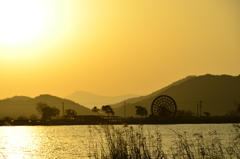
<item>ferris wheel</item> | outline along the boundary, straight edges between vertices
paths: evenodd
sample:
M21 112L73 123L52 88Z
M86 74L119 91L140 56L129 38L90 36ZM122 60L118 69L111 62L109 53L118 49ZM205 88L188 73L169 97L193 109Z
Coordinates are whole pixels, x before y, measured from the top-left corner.
M173 98L172 98L169 96L165 95L161 95L154 99L151 106L151 110L152 114L156 117L175 117L177 111L177 107L176 103Z

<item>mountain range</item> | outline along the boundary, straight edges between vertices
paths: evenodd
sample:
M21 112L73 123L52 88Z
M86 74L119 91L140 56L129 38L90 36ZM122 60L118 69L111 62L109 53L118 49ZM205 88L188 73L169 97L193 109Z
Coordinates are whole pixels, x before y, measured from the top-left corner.
M108 105L118 103L127 99L138 97L140 96L138 95L129 94L118 96L103 96L90 93L82 91L77 91L65 97L65 98L73 101L80 104L85 106L86 107L91 109L95 106L100 107L104 105Z
M63 105L65 110L68 109L73 109L80 115L90 115L95 114L90 110L96 105L99 109L103 105L110 105L114 110L116 116L125 116L124 112L126 111L126 116L136 116L136 105L146 107L150 115L152 101L157 97L161 95L168 95L172 97L177 104L177 110L190 110L196 114L197 108L197 102L202 101L202 112L208 112L212 115L225 115L229 111L236 110L236 103L240 103L240 76L218 75L214 75L206 74L208 75L196 76L188 76L150 94L145 96L127 95L112 97L101 96L81 91L76 92L63 98L50 95L40 95L34 98L23 96L17 96L10 98L0 100L0 118L7 116L15 118L18 116L23 116L28 117L34 114L41 118L36 109L36 103L41 102L47 103L49 106L58 108L60 111L60 115L62 115ZM123 107L125 103L127 107Z
M208 75L197 76L193 76L187 77L153 93L149 95L137 98L126 100L126 116L135 116L136 109L135 106L139 105L147 108L148 112L151 113L151 104L155 98L161 95L166 95L170 96L174 99L177 104L177 110L189 110L197 114L197 102L202 101L202 116L204 112L208 112L212 115L225 115L229 111L236 110L236 103L240 103L240 76L218 75L214 75L206 74ZM123 102L115 105L115 111L116 115L123 116L125 111L124 109Z
M39 119L42 116L37 112L36 108L36 104L39 102L45 103L49 105L51 107L55 107L59 109L60 111L60 116L62 116L62 110L71 109L75 110L78 114L85 115L93 115L94 113L89 109L81 105L70 100L50 95L41 95L34 98L32 98L24 96L16 96L11 98L3 99L5 100L0 100L0 118L7 116L9 116L13 118L17 118L17 116L22 116L29 117L32 115L37 115Z

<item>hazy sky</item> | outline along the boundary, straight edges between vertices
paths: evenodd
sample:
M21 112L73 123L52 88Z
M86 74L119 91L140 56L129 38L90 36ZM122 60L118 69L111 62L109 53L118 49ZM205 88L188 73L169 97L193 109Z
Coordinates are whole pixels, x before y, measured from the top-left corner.
M227 74L235 76L240 74L240 0L234 0L151 0L93 0L89 1L73 0L1 0L0 6L0 99L20 95L33 97L43 94L50 94L63 97L79 90L85 91L101 95L109 95L135 94L144 95L149 94L189 75L203 75L208 73L216 75Z

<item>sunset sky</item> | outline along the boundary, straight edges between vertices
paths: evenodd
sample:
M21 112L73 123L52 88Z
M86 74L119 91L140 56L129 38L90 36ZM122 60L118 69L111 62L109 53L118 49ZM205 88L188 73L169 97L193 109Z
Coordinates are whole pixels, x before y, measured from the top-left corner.
M197 75L212 74L217 75L226 74L236 76L240 74L240 0L234 0L126 0L33 0L0 0L0 99L20 95L34 97L44 93L62 97L66 96L78 90L90 92L95 94L111 96L127 94L147 95L189 75Z

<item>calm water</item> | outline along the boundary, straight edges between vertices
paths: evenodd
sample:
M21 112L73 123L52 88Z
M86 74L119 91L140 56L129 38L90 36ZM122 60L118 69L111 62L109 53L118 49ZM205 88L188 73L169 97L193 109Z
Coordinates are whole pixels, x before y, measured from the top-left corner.
M99 139L104 135L99 131L101 130L100 126L95 126L79 125L77 126L4 126L0 127L0 158L17 159L26 158L37 159L70 158L68 159L81 158L90 158L89 154L93 148L100 142L103 141ZM218 132L224 146L228 146L230 140L232 128L232 124L182 124L178 125L143 125L143 129L146 133L159 132L162 134L163 146L167 148L173 144L173 140L176 140L176 135L172 130L179 132L187 132L188 134L199 133L207 134L212 132L215 130ZM133 128L137 131L139 130L139 126L134 125ZM124 127L122 126L114 126L117 127Z

